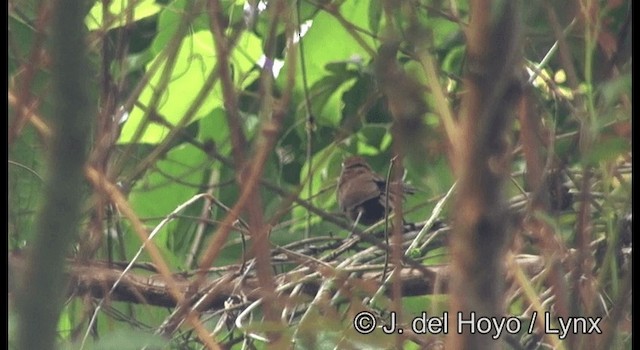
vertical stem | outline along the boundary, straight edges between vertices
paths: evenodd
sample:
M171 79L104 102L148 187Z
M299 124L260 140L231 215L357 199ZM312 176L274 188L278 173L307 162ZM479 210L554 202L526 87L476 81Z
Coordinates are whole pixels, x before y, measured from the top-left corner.
M52 116L53 136L49 161L49 169L42 206L37 219L35 240L31 248L26 272L21 285L21 291L16 293L19 318L18 349L55 349L56 334L65 288L65 281L63 276L64 260L69 246L76 235L80 217L80 208L83 195L83 169L87 156L87 146L91 132L91 120L95 114L89 94L89 63L86 57L84 27L85 3L73 0L59 0L54 2L51 33L51 47L54 102L54 110Z
M450 302L449 325L458 325L458 312L465 321L474 317L501 317L504 312L504 253L508 235L508 213L503 191L504 184L509 175L510 163L510 151L506 138L521 90L517 79L521 65L519 29L519 1L502 1L478 0L471 3L470 23L467 32L467 64L464 82L466 91L461 108L460 137L454 150L454 165L459 184L456 203L456 220L450 241L451 262ZM487 334L471 333L468 325L462 329L462 335L451 331L447 339L446 349L492 349L501 348L502 344Z

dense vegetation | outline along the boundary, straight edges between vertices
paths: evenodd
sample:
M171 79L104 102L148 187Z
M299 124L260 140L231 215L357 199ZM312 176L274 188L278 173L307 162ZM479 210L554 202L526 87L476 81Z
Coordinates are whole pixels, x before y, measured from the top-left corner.
M495 1L259 0L9 1L9 6L9 51L8 210L10 346L46 348L53 341L67 348L288 348L436 348L446 342L448 348L510 348L619 349L631 347L631 1ZM343 158L361 154L385 180L402 179L417 191L396 204L395 215L372 227L356 226L339 212L335 190ZM455 310L476 311L478 316L507 317L522 328L498 338L454 336ZM393 310L406 333L358 335L353 320L360 310L370 313L379 324L391 325ZM439 317L449 310L451 337L407 331L420 312ZM558 329L570 317L582 317L589 326L565 337L545 333L544 313L551 315L547 328ZM596 320L601 333L586 334Z

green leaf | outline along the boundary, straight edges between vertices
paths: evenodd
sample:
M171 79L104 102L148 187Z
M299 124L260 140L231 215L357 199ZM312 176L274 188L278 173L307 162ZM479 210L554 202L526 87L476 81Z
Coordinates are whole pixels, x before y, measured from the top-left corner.
M146 348L151 349L159 349L167 347L167 340L158 335L151 334L134 329L120 328L110 332L108 336L102 337L94 343L90 345L89 349L94 350L100 350L117 349L122 350Z
M602 84L602 87L601 87L604 105L607 108L612 106L619 101L620 96L624 94L631 94L631 87L632 83L631 78L631 74L623 74L616 78L606 82Z
M308 191L309 183L305 185L300 194L301 199L306 200L310 200L312 204L320 208L324 208L330 211L336 208L335 188L341 160L336 153L333 145L328 147L315 153L312 159L313 178L311 184L312 199L308 195ZM293 232L302 228L306 225L307 210L298 206L292 212L294 220L297 224L292 225L291 230ZM305 162L300 173L300 183L306 183L306 179L308 174L309 162ZM318 223L322 220L316 216L312 216L313 223Z
M305 62L305 71L303 72L297 56L295 60L296 64L296 73L295 96L304 96L304 82L303 75L306 76L307 87L311 88L319 81L326 78L327 68L331 68L331 63L342 62L370 62L371 56L365 47L374 52L378 43L365 33L370 32L368 15L370 0L352 0L342 3L339 10L342 16L357 28L361 28L363 31L354 30L352 26L346 27L333 16L326 12L319 12L313 19L310 27L302 39L303 43L302 49ZM317 119L335 126L341 114L341 93L345 91L348 87L343 85L329 97L325 97L321 102L317 102L312 95L312 107L314 111L318 111ZM280 74L278 78L278 85L282 88L286 83L286 74ZM288 65L292 63L291 58L286 58L282 72L286 72ZM360 38L360 42L356 40L356 36Z
M449 261L448 250L445 246L440 248L430 250L424 258L422 263L425 265L434 265L448 263Z
M197 194L204 177L204 173L207 169L207 157L202 151L191 145L187 144L178 146L168 152L165 159L160 160L156 163L155 170L146 174L144 178L136 183L131 192L129 198L132 205L137 214L152 228L179 206L190 198ZM172 225L164 227L154 239L158 246L167 248L172 247L175 241L171 235L181 235L185 232L174 232ZM195 202L194 205L200 208L203 202ZM140 243L136 236L135 240Z
M224 150L230 149L230 137L226 114L222 108L217 108L208 115L203 118L199 121L200 125L198 135L198 139L205 142L210 140L214 142L219 152L226 153Z
M369 11L368 15L369 19L369 25L373 33L376 34L379 32L380 23L382 16L383 10L382 6L383 2L381 1L371 1L369 5Z
M380 154L386 151L391 144L392 137L386 125L381 125L369 124L362 127L356 135L357 142L356 145L356 153L362 155L367 155L372 156Z
M100 1L96 1L85 19L85 23L89 30L106 29L111 29L121 27L144 18L152 16L160 12L163 8L153 0L126 1L122 0L111 1L108 9L108 13L104 15L103 8L103 3Z
M313 113L319 125L337 126L341 118L341 107L342 109L341 97L344 92L348 90L353 80L346 76L328 75L316 82L310 90L310 95L313 96L311 107Z
M585 164L595 165L601 162L614 160L620 155L628 153L632 148L628 139L617 137L611 137L597 142L583 157L583 163Z
M171 68L164 62L151 78L149 83L142 92L139 99L140 104L149 108L155 107L156 112L172 125L176 125L194 105L194 101L200 92L205 86L205 82L214 69L217 62L213 36L207 31L200 31L184 38L180 46L175 64ZM234 70L234 82L242 87L249 84L258 73L252 71L261 55L260 41L251 33L245 33L239 39L238 44L232 54L231 60ZM146 115L143 109L135 107L125 125L120 136L119 143L135 142L156 144L162 141L169 131L166 127L156 124L149 124L139 140L132 139L137 129L141 127ZM206 116L214 109L223 106L223 98L220 84L216 83L213 88L196 111L194 117L196 119ZM170 74L169 82L164 90L158 91L163 74ZM158 106L148 106L155 94L160 94ZM162 58L158 55L147 65L147 69L154 65L156 61Z
M183 20L186 11L189 11L196 2L189 2L186 0L171 1L159 15L157 27L157 33L154 38L151 48L152 52L157 55L167 48L174 36L180 24ZM207 12L202 10L193 20L189 22L189 32L192 33L200 31L210 31L209 18Z

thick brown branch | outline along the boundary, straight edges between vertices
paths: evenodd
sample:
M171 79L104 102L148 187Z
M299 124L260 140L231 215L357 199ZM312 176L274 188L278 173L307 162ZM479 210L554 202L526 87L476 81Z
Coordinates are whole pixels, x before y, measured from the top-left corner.
M171 308L177 306L161 276L150 274L146 271L138 273L129 273L124 276L112 294L107 297L111 300ZM66 296L82 296L89 295L94 298L104 298L106 294L120 277L122 272L119 268L108 267L106 263L95 262L90 264L74 262L69 262L65 273L70 281ZM194 300L198 300L212 288L216 289L215 297L198 306L199 311L224 309L224 301L235 295L244 294L250 301L259 299L257 276L246 278L240 283L241 276L229 276L237 268L229 268L226 274L209 280L203 284L204 288L194 293ZM447 293L449 281L449 269L446 265L427 267L429 275L417 269L409 267L403 268L400 273L403 296L411 296ZM544 267L543 259L532 256L517 259L518 263L528 276L540 273ZM9 259L10 276L21 276L24 266L24 257L19 254L10 254ZM279 286L294 283L300 276L285 273L275 277ZM381 271L363 272L358 279L379 284ZM320 285L320 279L305 283L303 290L307 295L315 295ZM192 281L181 276L176 276L176 286L185 295Z
M504 268L502 264L508 239L508 214L503 188L505 180L509 175L510 164L507 131L513 121L514 106L520 94L520 87L517 80L521 59L519 28L519 7L517 1L497 2L479 0L471 3L470 23L467 32L467 70L465 76L465 90L461 110L461 137L457 142L454 164L459 181L456 205L456 221L450 242L452 259L451 316L461 311L466 315L474 314L485 317L500 316L504 311ZM457 334L453 331L448 338L447 348L458 349L494 349L502 346L488 335L472 334Z

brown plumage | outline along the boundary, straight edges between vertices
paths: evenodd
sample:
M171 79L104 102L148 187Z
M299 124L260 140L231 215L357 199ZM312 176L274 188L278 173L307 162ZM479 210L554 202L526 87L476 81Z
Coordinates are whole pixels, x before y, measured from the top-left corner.
M359 222L365 225L371 225L383 219L387 210L385 210L386 182L384 178L373 172L369 165L362 157L353 156L344 160L342 167L342 171L338 182L337 195L337 200L341 210L353 221L355 222L360 212L362 212ZM389 192L388 206L392 211L395 194L390 187ZM401 190L405 193L414 193L413 189L408 187L403 184Z

